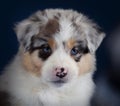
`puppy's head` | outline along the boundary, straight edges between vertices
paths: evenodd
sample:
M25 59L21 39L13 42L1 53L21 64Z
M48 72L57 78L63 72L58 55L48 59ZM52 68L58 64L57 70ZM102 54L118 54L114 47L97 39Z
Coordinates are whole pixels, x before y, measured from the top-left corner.
M49 10L39 11L27 19L18 24L15 29L16 29L17 36L20 43L20 53L22 50L22 56L23 64L26 69L28 72L33 74L37 77L41 78L44 82L55 85L59 84L63 84L71 82L76 79L85 74L91 72L95 70L95 60L94 55L96 50L105 36L106 35L98 30L98 26L82 14L71 10L53 9L47 9Z

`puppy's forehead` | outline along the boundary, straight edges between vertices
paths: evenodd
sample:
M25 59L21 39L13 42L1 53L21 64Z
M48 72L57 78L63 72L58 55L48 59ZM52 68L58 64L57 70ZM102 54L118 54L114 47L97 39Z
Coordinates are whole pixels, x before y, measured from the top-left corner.
M55 33L54 37L55 41L59 44L63 44L64 42L67 43L71 41L75 41L73 42L80 41L84 41L85 39L85 35L82 31L82 29L80 30L78 30L78 26L77 25L76 26L74 22L66 18L62 19L60 19L59 22L59 31L56 33Z
M64 17L58 19L58 18L49 19L45 25L46 26L42 27L38 35L37 34L38 39L40 37L45 37L49 39L49 38L52 39L50 38L54 39L57 44L62 44L63 42L67 42L72 39L73 41L73 39L76 40L84 40L85 36L84 38L84 35L77 30L77 25L75 26L74 22L70 20L66 17L62 18Z
M37 21L42 23L42 24L39 28L39 33L34 37L39 39L40 37L47 38L47 40L52 39L53 39L55 43L56 42L57 45L60 45L64 43L67 43L72 40L77 41L75 40L84 41L86 39L85 34L83 28L81 23L80 25L80 21L82 17L82 14L79 14L75 12L71 11L59 11L55 10L53 14L52 10L50 11L44 11L44 14L41 14L41 18L39 15L40 13L35 15L38 15L34 17L34 18L38 17L42 20L38 20L37 18ZM33 16L32 18L32 20L33 22L35 19L35 23L36 21L35 18L33 21Z

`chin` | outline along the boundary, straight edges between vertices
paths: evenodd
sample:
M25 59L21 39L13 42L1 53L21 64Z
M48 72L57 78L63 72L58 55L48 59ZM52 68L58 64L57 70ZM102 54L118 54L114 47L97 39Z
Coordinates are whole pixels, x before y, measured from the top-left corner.
M4 93L8 96L3 100L5 105L7 102L13 106L90 106L90 100L92 95L94 91L95 86L92 78L93 74L96 69L96 62L95 53L102 41L105 36L105 33L100 31L100 27L94 22L90 19L89 19L83 14L73 10L55 9L48 9L36 12L26 19L20 22L15 26L15 30L19 43L19 48L18 52L14 58L10 63L10 64L5 67L5 71L0 77L0 91L1 95Z

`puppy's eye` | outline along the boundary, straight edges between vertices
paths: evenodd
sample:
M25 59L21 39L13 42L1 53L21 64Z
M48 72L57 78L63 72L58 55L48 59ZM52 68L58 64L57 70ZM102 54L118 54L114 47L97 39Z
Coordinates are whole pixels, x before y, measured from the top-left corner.
M46 59L51 55L52 51L49 45L42 45L39 52L39 57L43 59L44 61Z
M47 54L51 52L51 49L48 45L47 47L43 47L42 50L43 53Z
M72 47L71 54L72 55L77 55L79 52L77 48L75 46L73 49Z

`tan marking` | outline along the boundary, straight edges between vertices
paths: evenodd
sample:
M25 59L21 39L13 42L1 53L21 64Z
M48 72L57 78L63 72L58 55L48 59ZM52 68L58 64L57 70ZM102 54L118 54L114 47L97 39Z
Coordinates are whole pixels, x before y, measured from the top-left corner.
M52 50L54 50L56 48L56 44L54 39L50 39L49 38L48 43Z
M38 50L34 51L31 55L29 52L24 53L23 56L23 60L22 58L23 62L22 60L23 64L23 65L27 71L37 76L40 76L41 72L42 62L38 56Z
M75 39L72 38L68 40L66 46L67 44L67 48L71 50L75 44Z
M79 75L82 75L89 72L89 71L93 71L95 68L95 57L94 59L93 55L89 54L85 54L87 55L82 56L80 60L80 62L78 62L79 71Z

